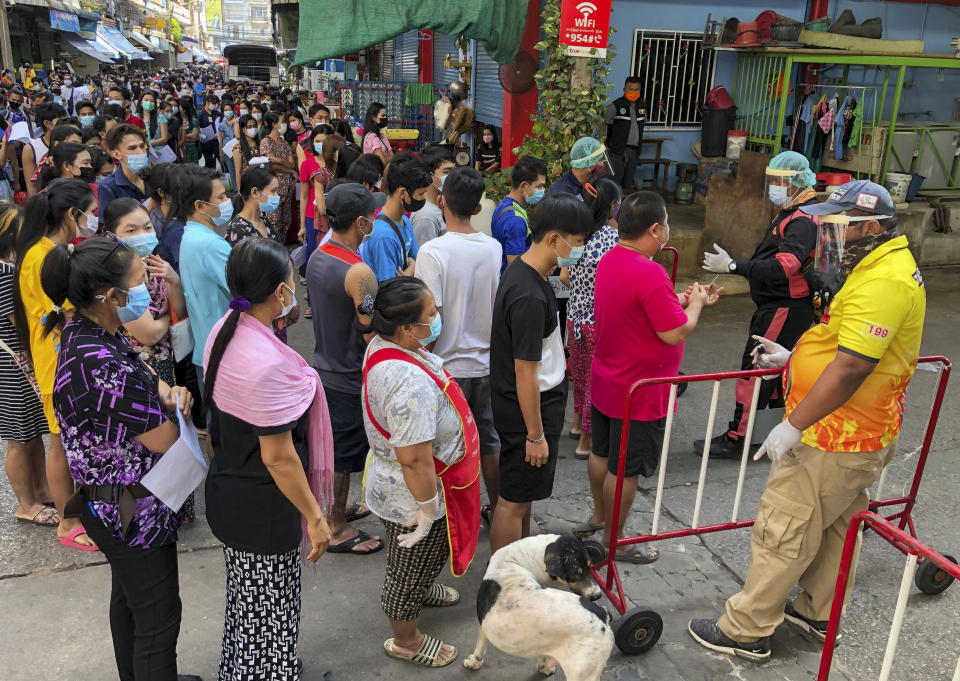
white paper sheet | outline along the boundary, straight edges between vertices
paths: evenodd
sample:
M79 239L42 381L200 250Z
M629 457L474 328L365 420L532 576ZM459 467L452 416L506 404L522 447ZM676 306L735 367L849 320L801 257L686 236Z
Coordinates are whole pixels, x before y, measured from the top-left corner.
M301 245L289 253L295 268L301 268L306 262L306 250L304 245Z
M180 437L141 480L141 484L166 505L175 511L179 511L186 499L205 479L208 467L200 447L196 430L192 422L184 419L180 409L178 396L176 412L180 429Z

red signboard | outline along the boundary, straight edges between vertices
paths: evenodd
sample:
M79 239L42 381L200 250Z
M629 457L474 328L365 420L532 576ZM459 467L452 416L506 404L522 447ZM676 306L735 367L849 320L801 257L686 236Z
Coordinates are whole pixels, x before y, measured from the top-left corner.
M559 43L567 46L568 55L605 57L608 40L612 0L562 0L561 19L559 31Z

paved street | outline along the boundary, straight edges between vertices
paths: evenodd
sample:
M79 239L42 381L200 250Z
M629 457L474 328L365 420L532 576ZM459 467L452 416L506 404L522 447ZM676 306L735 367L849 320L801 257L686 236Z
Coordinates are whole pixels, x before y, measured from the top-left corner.
M0 676L3 681L103 681L116 678L107 618L109 571L101 555L61 548L52 531L14 522L14 499L5 480L0 486ZM300 655L305 660L305 681L418 680L424 677L494 681L538 678L534 662L515 659L491 649L486 665L480 672L465 671L460 662L472 649L476 633L474 598L488 554L484 528L478 558L465 578L444 580L460 589L464 600L455 608L426 611L422 628L459 647L461 659L443 671L428 671L384 657L381 642L391 634L378 604L385 556L327 556L318 572L305 568ZM693 616L716 616L746 571L749 555L749 529L661 543L662 559L653 566L624 566L621 572L629 601L658 610L666 626L657 647L641 657L626 657L614 650L604 680L679 679L694 681L735 678L750 681L813 679L819 664L819 645L784 624L773 637L773 661L760 667L709 653L695 644L686 631L686 621ZM179 646L181 671L215 680L223 615L223 555L203 519L202 490L197 524L181 531L180 575L184 614ZM866 681L877 678L904 561L902 555L874 536L866 537L854 595L843 622L844 635L831 678ZM957 492L960 486L957 452L960 441L960 376L953 377L914 516L921 539L942 552L960 556ZM913 590L892 679L951 679L960 653L960 587L955 586L939 596L927 597ZM692 454L692 439L704 437L711 385L693 385L680 401L671 445L662 529L680 526L692 517L700 459ZM730 296L705 313L699 329L688 342L683 370L687 373L737 369L752 308L748 296ZM960 270L932 270L925 273L929 298L923 353L960 357ZM540 531L563 531L587 517L590 505L584 463L573 459L574 441L563 438L553 498L534 507ZM933 373L919 372L909 390L905 431L888 477L887 496L900 495L913 474L916 457L909 455L918 445L932 395ZM729 520L739 463L711 461L701 519L703 523ZM755 511L769 463L749 464L740 516L749 518ZM631 528L637 532L650 530L655 480L642 480ZM307 320L291 329L291 342L309 359L313 333ZM733 386L723 385L716 431L732 414ZM375 534L380 524L370 517L359 526ZM351 496L360 497L358 476Z

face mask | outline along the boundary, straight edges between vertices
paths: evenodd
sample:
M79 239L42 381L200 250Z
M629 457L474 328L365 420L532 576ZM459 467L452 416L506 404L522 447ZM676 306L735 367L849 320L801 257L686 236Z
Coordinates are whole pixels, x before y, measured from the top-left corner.
M272 100L264 100L264 105L269 108L272 104Z
M786 186L770 185L768 188L768 196L771 202L776 206L781 207L787 205L789 202L788 192Z
M144 233L122 238L121 240L123 244L143 258L153 253L158 244L158 239L155 232Z
M257 135L257 129L253 128L245 128L245 134L249 137L254 139Z
M91 183L95 181L96 175L95 169L91 167L81 167L79 169L80 173L79 178L88 183Z
M20 107L20 103L16 102L9 102L9 109L13 111L18 111Z
M403 201L403 206L405 211L409 212L414 213L422 209L426 203L426 199L419 200Z
M280 203L280 199L279 195L270 195L265 202L260 202L259 205L261 212L268 213L276 211L278 208Z
M156 106L155 102L145 101L142 105L143 110L147 112L151 112L155 110Z
M59 95L55 95L53 98L54 103L58 104L62 104L62 99Z
M533 194L530 196L525 196L525 202L530 205L533 205L537 203L544 197L545 193L545 188L539 188L534 190Z
M244 109L241 109L240 112L240 116L243 116L248 115L249 111Z
M123 106L123 104L122 100L111 100L113 99L107 101L108 105L112 105Z
M373 231L374 223L366 218L361 216L360 219L365 222L370 223L370 232L365 232L364 233L362 229L360 230L363 240L372 235Z
M439 177L440 182L440 186L438 187L437 188L435 184L434 187L438 192L442 191L445 181L445 180L447 176L445 175ZM433 177L437 177L435 173Z
M419 338L420 345L425 347L437 340L442 330L442 319L439 312L429 324L430 335L424 338ZM427 324L416 322L420 325L427 325Z
M79 238L89 238L96 234L99 225L97 216L93 215L88 215L80 211L83 218L77 220L76 236Z
M174 106L172 108L171 106L171 111L174 115L175 114L179 112L179 107Z
M624 94L624 98L631 102L635 102L639 100L640 96L640 92L627 92Z
M72 85L72 81L68 80L65 80L63 84L66 87L71 87Z
M323 148L323 142L315 142L314 144L314 148L317 155L318 155L322 154Z
M204 201L207 205L216 206L219 210L219 215L215 216L209 216L216 226L222 226L228 223L233 215L233 205L230 199L228 198L219 204L214 204Z
M488 144L488 145L492 143L494 139L492 135L486 135L482 137L484 143Z
M254 120L258 121L258 122L262 120L263 115L260 113L253 113L252 116Z
M282 135L286 133L288 127L286 123L281 123L278 125L279 131L279 133Z
M91 115L87 115L85 116L81 116L80 119L81 125L84 127L92 127L95 120L95 116Z
M285 317L290 313L297 303L295 293L292 289L284 283L283 286L291 292L291 303L283 307L279 315L277 315L277 319Z
M297 131L301 129L302 125L298 120L294 120L289 124L291 129Z
M147 154L128 155L127 156L127 165L130 170L135 173L139 173L147 167L148 163L148 158Z
M585 248L582 246L573 247L564 239L560 237L561 240L571 248L570 254L566 257L562 257L558 254L558 267L569 267L577 263L583 255Z
M232 110L229 110L225 111L224 116L227 120L232 120L235 116L234 112Z
M658 252L662 250L665 247L669 240L669 229L670 228L666 227L667 235L666 239L661 243L654 233L654 237L657 241L659 245Z
M127 304L124 306L117 306L117 311L120 321L125 324L136 320L143 316L148 310L150 303L150 295L146 285L142 283L132 288L127 291Z

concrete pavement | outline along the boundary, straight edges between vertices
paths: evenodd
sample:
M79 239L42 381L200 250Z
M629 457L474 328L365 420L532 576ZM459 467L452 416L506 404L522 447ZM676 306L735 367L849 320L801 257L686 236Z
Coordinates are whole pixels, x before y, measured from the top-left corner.
M109 570L100 553L83 553L58 546L51 531L14 522L10 486L0 482L0 677L4 681L98 681L116 678L107 618ZM685 630L690 617L716 616L745 573L749 557L749 529L660 543L662 558L652 566L623 565L621 573L630 605L651 607L663 617L665 630L655 649L640 657L625 657L615 649L603 679L625 681L650 678L696 680L736 678L752 681L815 679L821 646L784 624L773 637L773 661L761 667L709 653L694 643ZM300 649L307 681L418 680L424 675L482 681L538 678L534 662L514 659L492 649L481 672L468 672L459 664L475 644L476 622L473 601L488 554L486 530L482 530L480 553L468 574L458 581L445 572L444 581L460 589L464 600L456 607L425 612L423 629L459 647L461 659L443 671L429 671L385 658L381 645L390 632L378 604L385 557L326 556L318 572L305 568ZM223 614L223 560L219 545L204 523L202 493L196 525L182 529L180 567L184 614L179 646L180 671L215 679ZM845 638L838 651L831 678L864 681L877 677L903 564L902 556L875 536L866 539L855 593L843 622ZM936 598L913 592L892 679L951 679L960 651L960 590L955 586ZM953 378L914 516L921 540L945 553L960 554L956 491L960 486L956 452L960 436L960 378ZM692 454L692 440L704 436L711 386L694 384L680 400L671 446L661 530L690 522L700 459ZM746 296L730 296L704 314L700 327L688 342L683 370L690 373L736 368L752 307ZM587 517L590 507L584 464L573 459L574 441L563 439L553 499L534 505L539 531L563 531ZM929 299L923 353L960 356L957 321L960 317L960 270L933 270L925 272ZM931 394L933 374L919 373L911 386L900 454L891 467L887 490L898 495L912 475L916 459L907 455L918 445ZM729 520L738 463L711 460L701 522ZM769 464L749 464L740 517L752 517ZM636 533L649 531L655 479L642 480L630 529ZM313 332L305 321L291 329L291 343L309 359ZM717 430L732 414L733 385L723 385ZM369 517L358 525L375 534L380 523ZM358 478L352 496L359 496Z

